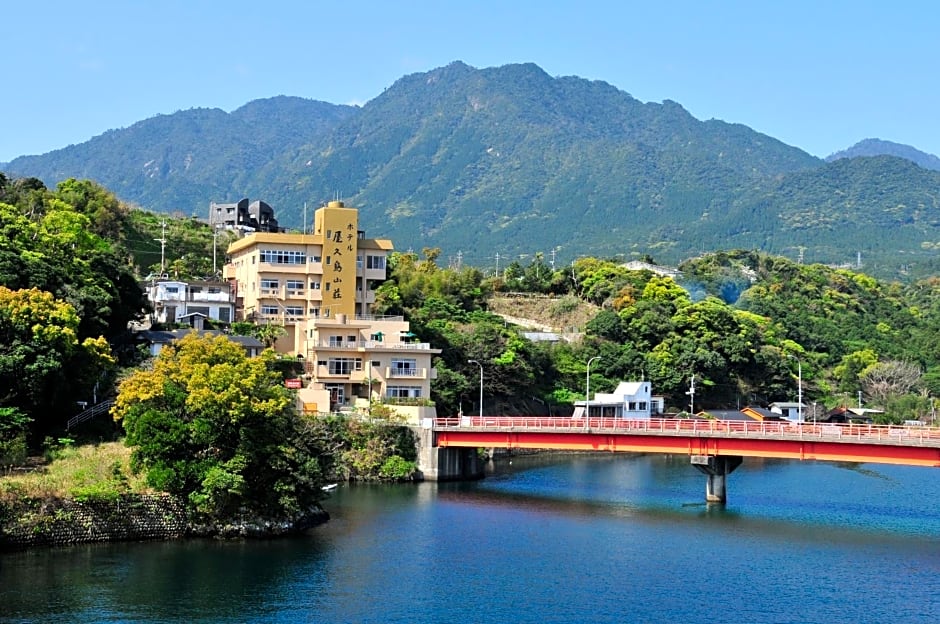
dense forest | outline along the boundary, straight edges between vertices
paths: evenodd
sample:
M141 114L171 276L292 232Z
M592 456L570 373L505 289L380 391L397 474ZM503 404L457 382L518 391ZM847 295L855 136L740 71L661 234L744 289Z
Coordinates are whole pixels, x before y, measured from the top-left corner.
M498 276L485 277L478 268L440 268L435 263L436 250L426 250L424 259L411 252L394 256L389 280L378 289L379 304L385 311L402 313L411 319L413 331L444 351L436 363L440 379L432 388L440 413L453 413L474 396L476 373L468 358L485 363L487 401L493 402L495 411L515 413L556 409L560 412L583 395L587 361L596 355L601 358L591 370L591 388L608 392L621 380L650 379L655 392L666 397L667 410L688 411L690 377L696 375L696 405L703 409L763 406L775 401L795 401L800 390L805 403L817 403L820 410L861 402L886 411L881 420L930 419L940 387L940 359L937 354L939 280L930 279L909 286L882 282L861 273L819 265L802 265L783 258L750 251L717 252L683 264L677 281L646 270L629 270L621 262L586 257L555 271L539 255L527 265L514 263ZM502 319L486 311L490 296L506 291L552 294L545 305L559 308L592 304L600 311L586 324L582 340L552 344L528 341Z
M533 64L478 69L459 63L404 77L360 108L286 97L253 101L231 113L201 108L157 116L47 154L17 158L4 167L14 175L37 177L50 186L69 178L92 178L124 200L169 215L205 217L210 203L262 198L276 208L281 225L303 228L305 204L311 208L338 196L360 209L361 220L403 249L431 247L487 270L523 254L546 253L565 263L582 256L632 259L648 255L673 265L697 255L734 248L760 251L797 260L850 266L876 277L910 282L936 273L940 263L940 173L920 166L931 162L903 146L864 145L829 163L743 125L716 120L698 121L677 102L644 103L604 82L572 77L552 77Z

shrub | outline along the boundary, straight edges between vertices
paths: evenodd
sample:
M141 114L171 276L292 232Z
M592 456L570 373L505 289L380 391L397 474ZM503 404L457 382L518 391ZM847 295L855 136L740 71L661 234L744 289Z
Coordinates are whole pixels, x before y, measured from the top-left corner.
M408 479L412 477L416 469L416 463L405 459L398 455L392 455L386 459L379 471L380 477L401 480Z

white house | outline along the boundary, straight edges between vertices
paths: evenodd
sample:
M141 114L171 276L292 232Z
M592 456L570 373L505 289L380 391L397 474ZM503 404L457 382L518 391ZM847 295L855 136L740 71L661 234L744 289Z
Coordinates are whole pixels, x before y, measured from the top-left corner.
M152 322L166 324L180 323L200 316L204 319L226 323L234 321L235 298L229 282L193 281L189 282L164 279L149 283L144 287L154 310Z
M776 402L770 404L769 408L772 413L779 414L785 419L792 422L801 422L805 421L806 415L806 406L798 402Z
M574 418L580 418L584 416L587 406L590 418L597 417L627 419L649 419L655 414L661 414L664 410L664 397L651 395L651 384L648 380L639 382L620 382L613 393L596 393L593 398L589 397L587 401L581 401L575 402Z

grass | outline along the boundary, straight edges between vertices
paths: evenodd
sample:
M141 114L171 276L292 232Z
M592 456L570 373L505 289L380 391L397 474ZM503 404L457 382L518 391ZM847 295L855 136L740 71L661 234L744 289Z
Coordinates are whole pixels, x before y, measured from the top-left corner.
M14 472L0 477L0 501L11 501L22 497L37 498L76 498L109 497L128 492L146 493L150 491L142 476L133 475L130 469L130 457L132 449L127 447L120 441L75 447L67 447L56 451L53 461L32 471L19 473Z

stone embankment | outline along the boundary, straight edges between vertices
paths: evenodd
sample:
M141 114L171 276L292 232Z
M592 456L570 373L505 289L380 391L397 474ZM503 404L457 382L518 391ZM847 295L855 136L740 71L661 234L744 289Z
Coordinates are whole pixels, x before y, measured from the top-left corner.
M249 516L215 524L193 522L181 501L169 495L127 495L113 501L78 501L66 499L22 499L14 503L0 503L0 551L17 550L36 547L69 545L95 542L165 540L193 537L239 538L244 537L273 537L298 532L326 521L329 515L318 507L298 518L274 520Z

